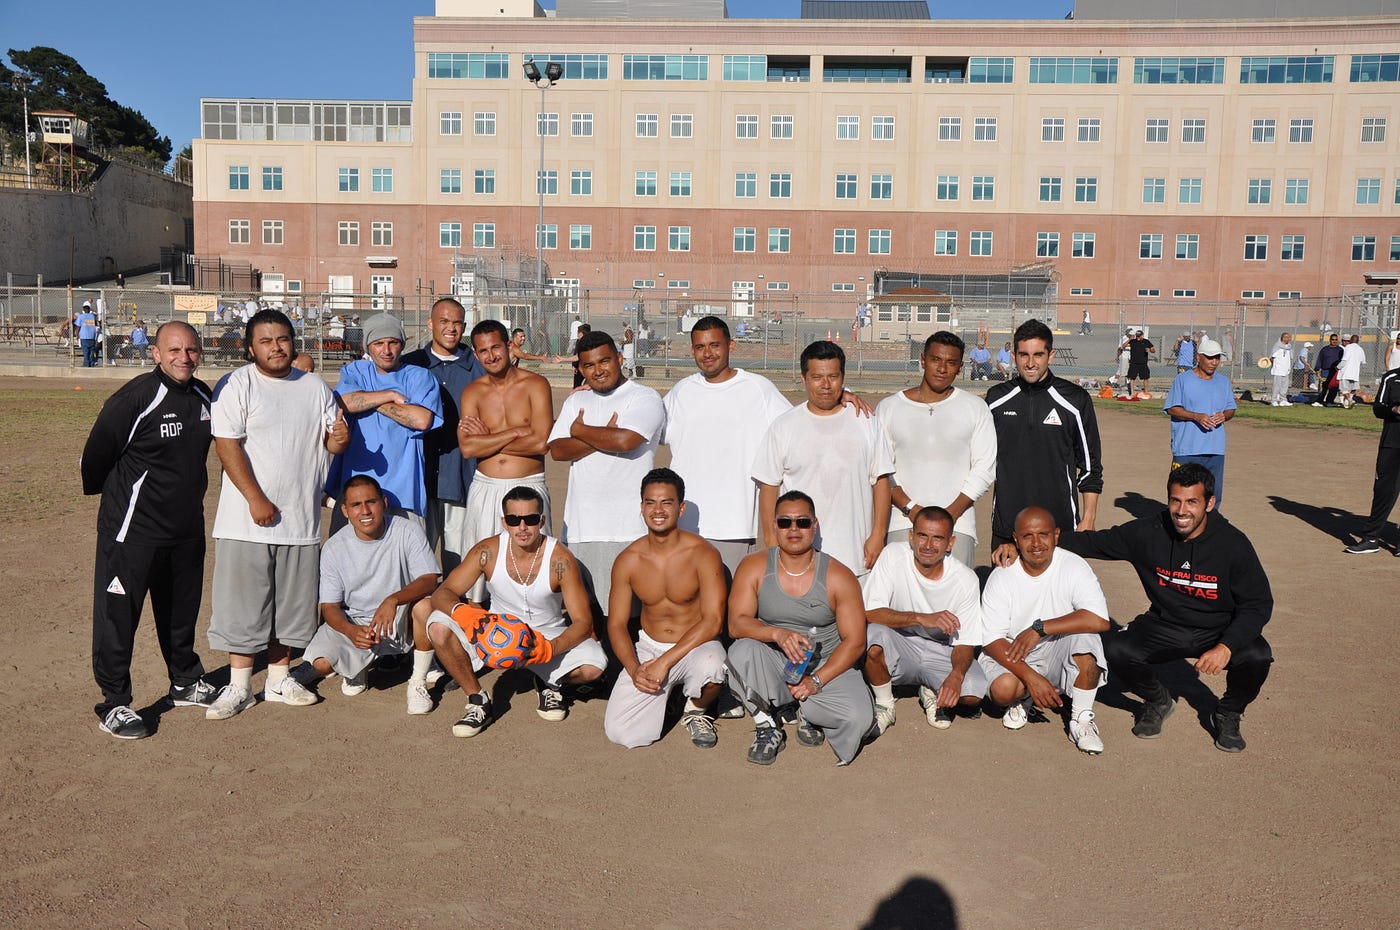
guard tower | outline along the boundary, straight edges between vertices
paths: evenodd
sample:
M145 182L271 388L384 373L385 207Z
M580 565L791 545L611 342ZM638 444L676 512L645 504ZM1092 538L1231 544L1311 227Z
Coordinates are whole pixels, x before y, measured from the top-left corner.
M90 124L69 111L54 110L50 111L35 111L32 115L38 122L42 146L38 169L50 184L61 189L76 190L91 176L92 172L102 161L89 150L91 138Z

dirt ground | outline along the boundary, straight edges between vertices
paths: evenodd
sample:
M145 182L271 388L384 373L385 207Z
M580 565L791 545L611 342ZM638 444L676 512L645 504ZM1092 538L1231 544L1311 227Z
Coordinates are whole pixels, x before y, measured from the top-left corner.
M1222 684L1181 666L1171 680L1184 699L1159 741L1134 740L1130 700L1110 686L1100 693L1104 755L1078 754L1056 722L1009 733L990 717L931 730L911 697L899 701L899 723L847 768L836 768L830 750L790 746L769 769L747 764L748 721L721 721L719 748L700 752L678 731L648 749L626 751L604 740L600 699L576 705L565 723L541 721L523 678L488 679L506 714L478 739L454 740L449 731L463 700L453 691L430 716L406 717L402 676L379 675L366 695L346 699L332 682L315 708L259 706L227 722L206 721L197 708L164 709L166 680L148 615L138 638L134 671L138 707L159 731L144 742L117 741L100 732L90 707L99 699L89 671L91 575L96 499L81 497L76 462L94 413L116 383L0 377L0 485L9 504L0 557L12 631L0 676L4 696L0 926L57 927L805 927L1393 927L1398 925L1396 724L1389 718L1400 558L1344 556L1340 539L1368 506L1375 434L1231 425L1225 513L1250 535L1271 577L1277 606L1267 632L1278 660L1261 698L1244 718L1245 754L1220 753L1202 725ZM1102 411L1106 484L1099 525L1111 525L1163 499L1167 426L1161 419ZM1115 617L1129 620L1146 602L1127 567L1097 563ZM214 681L227 681L225 658L206 649L207 590L198 641ZM551 466L551 483L562 500L564 469ZM212 521L216 479L205 508Z

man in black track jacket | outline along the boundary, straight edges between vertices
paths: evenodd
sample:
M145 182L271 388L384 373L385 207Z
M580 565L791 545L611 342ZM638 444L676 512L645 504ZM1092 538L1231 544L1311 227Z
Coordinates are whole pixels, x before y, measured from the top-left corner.
M1053 375L1049 367L1054 357L1052 333L1044 323L1034 319L1021 324L1013 335L1013 355L1018 377L991 388L985 397L996 429L998 449L992 520L993 564L1013 563L1017 555L1012 535L1016 517L1025 506L1043 506L1055 519L1055 525L1066 529L1093 530L1103 481L1099 434L1091 398L1083 388Z
M1174 700L1152 669L1153 665L1191 657L1198 672L1211 675L1226 671L1226 689L1213 715L1216 748L1237 753L1246 747L1238 729L1242 712L1258 695L1269 673L1273 653L1261 631L1270 619L1273 603L1269 581L1247 536L1214 511L1214 476L1202 464L1187 463L1168 474L1168 510L1101 531L1062 535L1060 546L1087 558L1123 560L1133 565L1150 603L1148 610L1123 628L1104 633L1104 650L1110 674L1146 701L1132 732L1140 738L1160 737L1163 720L1174 711Z
M128 382L105 402L87 440L80 464L84 494L102 494L98 515L93 618L93 672L104 699L95 708L103 730L118 738L139 739L149 734L145 722L132 710L131 655L141 611L148 592L171 684L169 699L175 704L205 706L214 700L215 689L203 680L204 668L194 649L195 625L202 595L205 536L203 508L211 432L209 387L193 376L201 357L200 337L187 323L170 321L159 328L151 350L157 368Z
M1377 457L1371 509L1367 520L1361 531L1359 541L1347 547L1344 551L1350 554L1366 554L1380 551L1381 539L1389 521L1389 516L1400 496L1400 367L1386 372L1382 378L1373 402L1373 414L1383 422ZM1395 557L1400 557L1400 546L1394 550Z

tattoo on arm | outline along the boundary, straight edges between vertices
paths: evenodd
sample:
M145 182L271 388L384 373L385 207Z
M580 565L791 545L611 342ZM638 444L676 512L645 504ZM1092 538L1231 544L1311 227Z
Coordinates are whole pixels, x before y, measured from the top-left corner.
M484 548L479 557L479 566L484 569L486 567L488 560L488 553Z
M561 558L556 558L552 564L552 570L556 581L561 580L565 572L566 564L565 560Z

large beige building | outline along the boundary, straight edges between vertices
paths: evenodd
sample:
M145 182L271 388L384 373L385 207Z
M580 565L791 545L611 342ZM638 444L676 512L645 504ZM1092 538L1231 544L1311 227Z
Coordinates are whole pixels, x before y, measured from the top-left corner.
M438 0L437 16L415 19L412 101L203 100L203 138L195 142L196 252L252 265L291 290L409 291L430 281L445 290L455 255L533 277L537 235L549 278L583 288L717 294L743 314L753 291L864 295L877 270L985 274L1051 261L1060 297L1122 300L1149 297L1218 300L1332 295L1374 273L1400 273L1400 15L1252 20L1085 20L994 22L870 19L730 20L722 4L632 0L559 0L559 15L545 15L529 0ZM522 74L528 60L561 63L563 78L543 93ZM679 7L709 19L656 18Z

